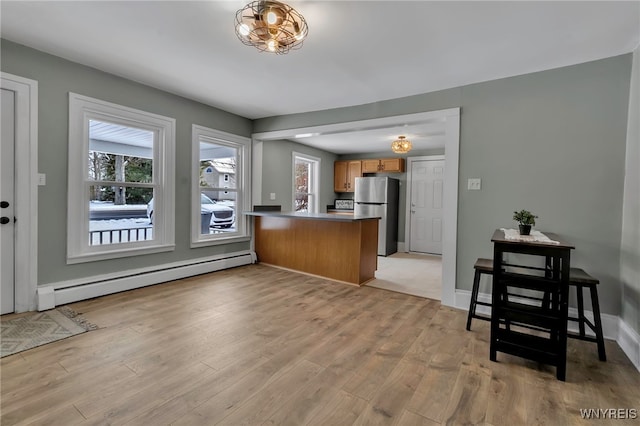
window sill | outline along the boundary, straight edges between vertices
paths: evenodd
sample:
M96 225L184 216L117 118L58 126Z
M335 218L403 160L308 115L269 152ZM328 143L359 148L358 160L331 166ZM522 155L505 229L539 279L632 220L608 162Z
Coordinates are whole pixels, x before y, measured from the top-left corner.
M251 240L251 236L242 235L244 236L237 236L227 237L212 239L192 241L191 244L191 248L197 248L209 246L223 245L228 244L243 242L247 242Z
M175 251L175 244L168 244L166 245L158 245L151 247L134 248L124 249L115 249L112 251L103 251L99 253L87 253L75 255L68 255L66 264L75 264L120 258L133 256L150 254L164 252Z

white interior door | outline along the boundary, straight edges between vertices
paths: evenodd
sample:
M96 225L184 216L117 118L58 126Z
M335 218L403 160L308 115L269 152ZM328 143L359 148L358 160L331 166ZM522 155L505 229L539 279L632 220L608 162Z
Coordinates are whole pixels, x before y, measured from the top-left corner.
M1 314L14 312L15 302L15 289L14 268L15 246L14 205L14 166L15 158L14 154L15 140L15 93L9 90L1 89L1 129L0 152L0 289L0 302Z
M442 242L443 230L442 226L443 208L444 170L445 164L444 160L424 160L412 162L411 175L410 226L410 236L409 251L436 254L442 254Z

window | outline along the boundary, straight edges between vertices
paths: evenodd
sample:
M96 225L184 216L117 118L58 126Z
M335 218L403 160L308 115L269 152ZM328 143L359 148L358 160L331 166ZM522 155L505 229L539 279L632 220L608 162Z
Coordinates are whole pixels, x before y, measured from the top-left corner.
M250 205L249 192L250 139L196 125L192 125L193 179L192 208L192 247L249 240L246 218L242 214L243 208Z
M67 263L75 263L172 250L174 246L174 173L173 162L175 147L175 120L165 117L83 96L69 93L69 164L68 225L67 234L68 244Z
M304 154L293 152L293 210L301 212L310 212L317 213L319 210L319 184L320 178L319 174L320 166L320 159Z

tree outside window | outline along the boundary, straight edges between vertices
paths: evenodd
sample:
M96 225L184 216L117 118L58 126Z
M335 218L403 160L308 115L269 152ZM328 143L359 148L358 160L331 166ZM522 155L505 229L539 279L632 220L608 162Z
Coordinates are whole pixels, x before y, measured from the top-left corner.
M294 199L293 206L294 211L301 212L318 212L319 165L320 159L303 154L294 153L293 166L294 173L293 174Z

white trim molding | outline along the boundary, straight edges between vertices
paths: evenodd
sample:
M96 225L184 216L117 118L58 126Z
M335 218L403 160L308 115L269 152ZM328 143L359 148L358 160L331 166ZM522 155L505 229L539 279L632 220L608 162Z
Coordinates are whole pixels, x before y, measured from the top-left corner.
M241 136L195 124L192 124L192 162L191 227L191 248L250 241L249 228L249 218L243 214L243 211L250 209L251 199L250 185L251 181L251 139ZM203 143L208 146L208 155L223 156L235 153L236 181L235 187L228 190L236 194L235 201L235 231L230 230L216 234L201 234L201 194L203 190L208 189L215 191L224 190L218 186L201 186L201 176L200 167Z
M38 263L38 82L33 80L1 72L1 88L15 92L16 98L15 191L15 215L20 218L16 223L15 268L15 298L14 311L18 313L36 309L37 267Z
M619 326L618 335L616 340L621 348L638 370L640 373L640 335L619 317Z
M69 134L67 224L67 263L70 264L175 250L175 153L176 119L69 92ZM91 245L88 237L90 233L89 189L91 185L102 185L99 180L89 178L87 171L87 160L90 150L90 120L102 121L116 125L145 130L153 134L153 179L151 183L129 182L125 185L152 189L154 202L153 239L150 240Z
M318 213L320 210L319 206L320 202L321 161L321 158L306 154L294 151L292 151L292 182L291 186L292 196L292 203L291 210L296 212L296 160L299 159L309 162L311 164L310 171L311 176L309 186L310 186L308 194L312 199L309 207L309 212Z
M79 279L55 282L44 284L38 287L38 310L50 309L60 305L143 287L235 267L255 263L255 254L247 250L185 261L164 264L160 270L157 266L86 277Z

